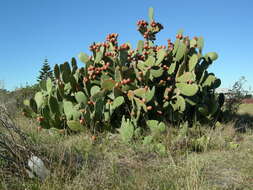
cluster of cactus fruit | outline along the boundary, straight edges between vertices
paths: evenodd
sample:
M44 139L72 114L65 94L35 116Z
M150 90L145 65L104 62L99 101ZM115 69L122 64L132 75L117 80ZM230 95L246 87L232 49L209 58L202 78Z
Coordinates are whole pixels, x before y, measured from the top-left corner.
M137 23L139 31L144 38L144 41L140 40L135 50L128 42L118 46L118 34L113 33L108 35L105 42L92 44L90 48L92 55L90 56L84 53L79 53L79 59L86 65L78 69L76 61L73 57L70 64L66 62L60 65L55 65L54 72L56 80L54 83L49 79L40 83L41 91L36 94L34 98L25 101L26 107L24 112L27 116L36 117L38 121L43 128L48 128L69 129L73 131L81 131L87 128L99 130L111 130L120 127L123 116L135 127L147 126L148 121L155 120L161 122L165 121L173 124L183 121L187 121L190 123L195 121L204 122L212 120L219 111L222 104L222 96L215 94L215 89L220 86L221 81L212 73L208 73L207 69L218 56L215 52L212 52L202 55L203 43L202 37L195 37L191 39L180 31L177 35L174 44L169 39L167 46L158 46L154 44L155 39L158 32L163 29L162 25L154 20L153 15L153 9L149 8L149 22L141 20Z

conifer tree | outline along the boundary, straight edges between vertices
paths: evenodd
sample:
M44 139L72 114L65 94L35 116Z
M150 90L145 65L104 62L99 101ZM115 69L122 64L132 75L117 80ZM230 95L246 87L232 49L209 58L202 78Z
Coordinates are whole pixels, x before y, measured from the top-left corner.
M53 79L51 80L54 81L53 71L52 71L47 59L45 59L42 67L40 71L39 70L40 74L37 80L39 82L43 80L47 80L49 78Z

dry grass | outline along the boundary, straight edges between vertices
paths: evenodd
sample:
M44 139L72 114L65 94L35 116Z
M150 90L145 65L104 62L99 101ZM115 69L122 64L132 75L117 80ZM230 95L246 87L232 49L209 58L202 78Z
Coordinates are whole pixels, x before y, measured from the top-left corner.
M253 104L243 104L241 105L240 106L239 113L242 114L249 114L253 116Z
M37 180L22 179L13 177L8 179L0 171L0 189L4 189L59 190L77 190L82 189L93 190L108 189L113 190L128 189L139 190L143 189L147 190L156 189L164 190L173 189L205 190L226 189L253 189L253 133L249 130L243 134L236 132L232 123L213 130L203 127L203 132L208 140L199 145L198 152L194 148L196 145L189 139L183 140L177 137L177 133L171 129L167 133L162 136L162 143L166 145L166 155L160 155L141 144L140 141L136 141L131 144L123 144L120 140L117 135L107 134L101 134L94 143L91 138L91 134L88 133L70 136L50 135L46 130L38 132L34 122L19 116L15 121L29 136L38 146L41 151L41 154L48 158L47 167L51 170L51 174L44 183ZM195 131L192 129L189 133L194 136Z

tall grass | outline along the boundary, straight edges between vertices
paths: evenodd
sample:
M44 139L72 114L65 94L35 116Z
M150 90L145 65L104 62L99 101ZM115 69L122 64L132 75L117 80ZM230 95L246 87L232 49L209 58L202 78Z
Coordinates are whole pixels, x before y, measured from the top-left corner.
M37 145L42 154L48 159L47 166L50 170L51 174L44 182L34 179L22 179L14 177L10 178L5 177L5 174L0 172L1 189L36 189L53 190L64 189L68 190L73 189L89 189L93 190L104 189L131 189L135 190L146 189L159 189L163 190L172 189L253 189L253 132L250 130L242 134L237 132L234 127L234 122L213 130L203 127L202 131L209 140L199 145L200 149L195 149L196 144L191 141L195 134L194 128L192 129L189 136L183 139L178 138L178 134L176 130L170 129L161 137L162 141L166 146L166 154L161 155L151 150L142 144L140 140L136 140L130 144L123 144L117 135L109 134L100 134L95 141L91 139L91 134L87 133L69 136L65 136L54 134L50 134L47 130L38 131L34 122L22 117L17 117L15 121L22 129Z

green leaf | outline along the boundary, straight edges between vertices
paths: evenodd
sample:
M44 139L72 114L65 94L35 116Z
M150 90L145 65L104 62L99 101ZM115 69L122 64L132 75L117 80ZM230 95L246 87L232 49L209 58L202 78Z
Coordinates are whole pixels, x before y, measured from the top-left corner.
M54 67L54 74L56 79L59 79L60 77L60 70L58 65L57 63Z
M199 48L200 52L203 50L204 45L204 41L203 37L199 37L197 41L197 47Z
M85 105L87 104L88 100L87 96L82 92L80 91L75 94L75 98L80 105L81 103Z
M144 62L145 66L150 67L154 66L155 64L155 58L153 56L149 56L147 60Z
M196 101L193 100L189 98L185 98L185 101L189 104L193 106L195 106L197 104Z
M158 153L162 155L165 155L166 153L166 148L163 144L159 143L157 144L156 144L155 148Z
M32 98L31 97L29 104L32 110L36 113L37 113L37 105L34 99Z
M210 52L206 54L205 57L206 58L208 58L212 61L216 61L214 60L218 59L218 54L215 52Z
M153 87L152 90L148 90L146 93L145 99L146 97L146 102L148 102L152 100L155 94L155 87Z
M154 135L158 135L165 131L166 127L164 123L165 122L160 122L160 123L156 120L148 120L146 123L147 125L150 129L152 134Z
M175 56L178 50L179 44L180 44L180 40L178 39L177 38L174 44L174 47L172 52L173 56Z
M133 91L135 93L133 94L139 97L144 98L144 97L146 93L146 89L144 88L139 88Z
M85 129L86 128L82 125L81 125L79 121L71 120L66 122L68 123L67 124L69 128L73 131L78 131L76 132L80 131L84 131Z
M207 116L209 114L208 107L205 105L201 105L199 106L198 107L198 112L200 112L203 116Z
M196 77L194 73L190 72L185 72L184 74L177 78L176 79L177 82L180 82L185 83L191 80L191 81L195 81Z
M174 73L175 72L176 64L177 63L172 63L169 68L168 71L169 76L170 75Z
M91 96L95 95L97 93L101 91L99 90L101 90L99 86L94 85L94 87L93 85L90 91Z
M128 118L126 121L124 115L122 118L121 126L119 130L118 128L118 130L120 134L120 136L123 142L128 143L130 142L134 135L134 127L130 120Z
M48 104L51 112L55 114L59 114L59 106L58 102L56 98L52 96L49 96L48 100Z
M119 96L113 101L112 106L112 108L115 109L122 105L124 102L124 97L123 96Z
M47 91L46 82L46 80L41 80L39 84L39 85L42 90Z
M81 52L78 56L78 58L79 58L81 62L85 63L89 62L89 56L86 54Z
M150 70L150 74L154 77L156 78L161 77L164 71L162 68L157 69L159 70L152 69Z
M149 135L147 136L145 136L143 140L143 145L151 145L153 141L153 136Z
M68 83L70 80L70 73L69 75L68 71L64 70L62 73L62 79L64 83Z
M160 64L164 59L166 55L167 54L165 49L160 49L157 53L157 60L155 64L156 66Z
M120 82L122 79L121 72L120 71L120 67L118 66L116 66L115 71L115 80L116 82Z
M191 39L193 40L190 40L190 48L195 48L197 44L197 41L195 39Z
M181 96L177 96L177 104L176 102L179 111L181 112L185 111L186 107L185 101L183 97Z
M48 92L51 93L53 85L52 82L51 78L48 78L46 83L46 87Z
M101 82L101 88L108 90L112 90L116 84L117 83L113 80L112 80L108 79L110 80L105 80Z
M104 46L100 47L100 51L96 53L95 62L95 63L99 63L103 57L104 51L104 47L102 47Z
M26 106L30 106L30 101L27 99L26 98L23 102L24 105Z
M143 50L144 44L144 43L141 39L140 41L139 39L137 47L139 55L140 53L141 55Z
M158 126L158 123L160 123L156 120L148 120L146 123L149 128L152 128Z
M198 89L198 85L194 84L178 83L176 83L176 87L180 90L180 93L186 96L193 96L197 93L199 88Z
M67 118L67 120L71 120L72 119L72 115L74 108L73 110L73 106L72 102L68 101L63 101L63 109L65 114Z
M221 83L220 79L217 79L213 74L209 74L208 77L207 77L202 85L203 87L207 87L206 86L210 88L217 88L219 87Z
M44 102L43 96L42 92L37 92L35 95L34 99L35 99L38 109L40 109L42 106Z
M149 19L151 23L154 19L154 10L151 6L149 9Z
M196 65L198 62L198 56L195 54L193 54L190 58L188 68L190 72L194 70L196 66Z
M186 52L187 47L186 46L184 43L180 42L179 45L176 55L175 59L177 60L175 61L180 61L184 56Z

